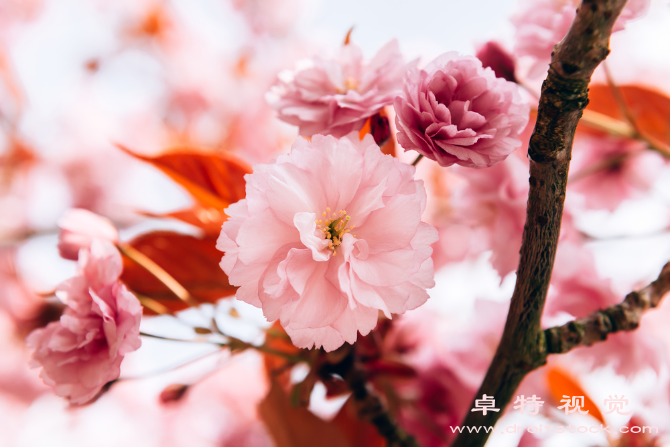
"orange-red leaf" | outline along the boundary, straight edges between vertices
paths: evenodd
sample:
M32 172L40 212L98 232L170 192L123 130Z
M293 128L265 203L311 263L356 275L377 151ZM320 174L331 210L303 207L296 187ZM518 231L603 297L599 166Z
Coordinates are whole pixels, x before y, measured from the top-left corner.
M209 207L205 207L199 204L195 204L192 208L159 214L147 212L140 212L140 214L150 217L159 218L173 218L192 225L202 229L206 237L215 238L221 233L221 227L227 216L220 209Z
M584 396L584 405L582 410L588 410L588 414L604 424L604 419L600 410L580 385L565 372L557 368L550 368L547 373L547 378L549 389L554 400L557 404L562 400L564 395L569 396Z
M368 118L365 122L362 128L360 129L359 134L359 139L362 140L367 134L371 133L371 118Z
M186 189L201 205L221 210L245 197L245 184L244 175L252 171L247 164L233 155L225 153L205 153L186 148L175 148L165 153L155 156L146 156L140 155L120 145L118 147L131 156L151 164L162 171Z
M670 144L670 98L660 92L636 85L623 85L618 87L629 110L637 126L643 134L666 143ZM622 121L627 121L618 103L611 87L607 85L589 85L589 102L587 109L592 110Z
M223 254L215 248L215 239L201 239L188 235L166 231L158 231L142 235L129 242L131 246L144 254L161 267L181 284L199 302L215 302L221 298L235 293L236 288L229 284L227 276L218 265ZM162 283L144 268L132 260L124 256L124 269L121 280L133 291L156 300L173 312L188 307Z
M322 420L305 408L292 406L288 397L280 385L276 381L272 381L269 393L259 405L259 414L274 440L277 447L353 447L335 423Z
M349 398L336 416L333 421L341 430L349 442L352 447L386 447L386 440L379 435L375 427L368 422L362 420L358 417L356 408L352 398Z

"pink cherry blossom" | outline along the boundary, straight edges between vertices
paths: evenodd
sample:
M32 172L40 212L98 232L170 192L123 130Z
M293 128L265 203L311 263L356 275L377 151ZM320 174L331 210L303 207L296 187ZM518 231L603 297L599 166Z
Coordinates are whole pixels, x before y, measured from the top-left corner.
M281 120L299 127L299 134L303 136L311 136L315 134L330 134L339 138L362 127L366 119L392 103L395 97L400 94L405 66L397 41L393 40L384 46L370 62L364 64L361 49L353 44L344 45L334 59L328 59L317 57L308 62L309 67L292 72L283 72L278 83L269 93L269 100L278 113Z
M262 308L267 320L279 319L296 346L306 348L322 346L330 352L346 342L354 344L358 332L364 335L376 327L379 309L389 317L420 306L429 298L425 290L434 285L430 244L437 240L436 229L420 221L426 198L423 182L413 180L415 168L382 153L369 134L361 142L356 133L340 139L329 136L314 136L311 142L301 138L296 141L290 154L280 156L275 164L259 164L254 167L254 173L247 176L246 198L226 209L230 219L224 223L217 247L225 253L220 265L233 285L239 285L236 298Z
M558 247L552 279L545 309L545 315L549 316L564 312L578 318L585 317L590 313L619 303L622 299L612 288L609 280L601 278L596 269L594 256L578 241L573 236L561 240Z
M119 280L122 269L121 255L112 244L103 240L94 240L89 248L80 250L78 275L62 283L57 289L56 294L67 306L60 320L32 332L27 339L27 345L33 349L31 367L42 367L40 376L46 384L52 387L57 395L68 398L73 404L82 404L92 399L106 383L119 377L121 362L126 354L140 348L139 327L142 309L137 299Z
M411 68L407 72L403 94L395 100L396 119L398 142L406 151L414 150L444 166L456 164L468 167L482 168L491 166L502 161L520 145L519 135L528 123L529 107L520 96L517 85L496 76L490 68L485 69L477 58L470 56L459 56L456 52L444 53L423 69Z
M583 194L586 207L593 209L606 209L612 211L620 205L625 199L642 197L650 188L662 169L664 161L660 155L648 150L645 143L637 140L608 137L599 138L586 136L582 136L575 139L573 150L574 157L571 166L572 175L569 185L571 190Z
M577 0L528 0L521 11L513 17L512 21L516 27L516 38L515 52L517 56L530 56L535 60L527 76L534 78L546 73L554 46L560 42L567 33L576 15L576 9L581 2ZM626 22L637 18L645 13L649 5L649 0L629 0L615 24L614 31L624 30Z
M113 243L118 242L119 238L118 230L109 220L88 210L75 208L68 211L58 222L60 228L58 249L62 258L73 260L77 260L80 249L90 247L92 240L97 238L107 240Z

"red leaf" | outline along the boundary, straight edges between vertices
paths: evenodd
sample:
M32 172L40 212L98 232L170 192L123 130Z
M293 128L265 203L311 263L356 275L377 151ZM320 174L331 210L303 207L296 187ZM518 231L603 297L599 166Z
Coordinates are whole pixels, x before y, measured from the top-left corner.
M277 447L353 447L336 424L322 420L305 408L291 406L288 397L282 388L276 381L272 381L269 393L259 405L259 414L273 438Z
M247 164L233 155L225 153L208 153L198 152L189 148L175 148L163 154L151 157L137 154L125 147L118 145L119 148L133 157L151 164L159 169L186 189L202 206L221 210L245 197L245 184L244 175L251 172Z
M637 126L643 134L668 144L670 143L670 99L662 93L636 85L623 85L618 87L625 102ZM622 121L627 121L620 108L612 89L609 85L590 85L589 90L589 103L586 109L597 112Z
M604 419L600 410L579 384L566 373L556 368L551 368L547 373L547 378L549 389L554 400L558 403L563 399L563 395L572 396L584 396L584 405L581 410L588 410L588 414L604 424Z
M352 447L386 447L386 440L381 436L373 425L359 418L353 400L349 398L336 416L333 421L342 431Z
M130 241L129 245L141 252L161 267L182 285L199 302L215 302L221 298L234 294L237 289L229 284L227 276L218 265L223 254L215 248L215 239L201 239L188 235L165 231L158 231L142 235ZM167 287L144 268L132 260L124 256L124 269L121 279L133 291L156 300L172 311L184 309L188 306L174 295Z
M219 209L211 207L207 207L197 204L191 208L167 213L159 214L144 212L139 213L148 217L161 218L173 218L197 227L203 230L205 236L212 238L217 238L221 231L221 227L227 216Z

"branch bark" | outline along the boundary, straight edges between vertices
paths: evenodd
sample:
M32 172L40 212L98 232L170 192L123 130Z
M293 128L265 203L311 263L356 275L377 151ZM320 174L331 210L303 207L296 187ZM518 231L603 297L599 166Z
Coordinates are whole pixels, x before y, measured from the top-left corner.
M610 333L635 330L639 326L642 315L645 311L658 305L665 294L670 292L670 262L665 265L657 279L639 291L634 291L628 294L622 303L593 313L584 318L578 319L561 326L544 330L548 354L556 354L565 353L575 348L583 346L590 346L597 342L605 340Z
M536 124L528 149L530 161L530 186L526 222L524 228L517 279L502 339L484 380L475 398L480 399L483 394L495 397L496 407L502 410L510 401L521 380L531 371L546 363L547 352L544 331L539 326L555 258L565 197L572 144L577 124L588 101L588 84L595 69L609 54L609 40L614 24L627 0L583 0L568 34L554 50L547 78L543 83ZM480 412L469 412L463 424L467 426L494 426L503 412L489 412L485 416ZM454 443L454 447L479 447L485 444L489 433L482 429L481 433L459 434Z

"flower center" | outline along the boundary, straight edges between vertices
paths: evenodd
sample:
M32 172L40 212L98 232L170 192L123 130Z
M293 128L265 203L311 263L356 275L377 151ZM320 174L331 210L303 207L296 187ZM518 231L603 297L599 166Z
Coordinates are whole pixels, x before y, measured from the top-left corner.
M324 234L326 239L330 239L329 247L332 251L334 257L337 253L337 249L341 244L344 234L348 233L356 227L353 225L349 227L347 226L352 216L348 216L346 210L341 210L338 212L331 212L329 206L322 214L325 220L318 219L315 221L317 225L317 229L321 230Z
M358 86L358 81L352 77L347 77L345 81L344 82L345 91L352 90L356 90Z

